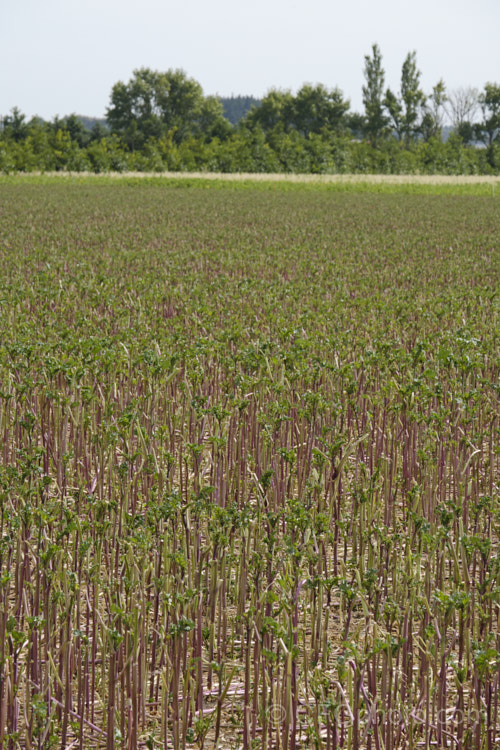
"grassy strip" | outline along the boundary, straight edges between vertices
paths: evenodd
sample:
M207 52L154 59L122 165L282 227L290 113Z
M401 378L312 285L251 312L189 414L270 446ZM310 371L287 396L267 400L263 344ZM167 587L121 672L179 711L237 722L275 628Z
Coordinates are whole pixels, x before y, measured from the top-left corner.
M500 178L496 176L408 175L345 175L247 174L191 173L113 173L103 174L58 172L41 174L35 173L23 173L0 176L0 185L21 183L25 184L48 185L62 181L69 181L73 184L89 184L110 185L118 183L129 186L148 185L159 187L190 187L220 189L255 189L288 191L292 190L317 189L336 192L362 192L388 194L457 195L474 195L495 196L499 194Z

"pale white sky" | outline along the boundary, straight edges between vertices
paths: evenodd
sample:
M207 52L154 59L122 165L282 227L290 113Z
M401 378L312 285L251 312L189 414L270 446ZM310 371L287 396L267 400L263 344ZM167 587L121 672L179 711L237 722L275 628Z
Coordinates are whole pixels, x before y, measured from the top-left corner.
M114 82L129 80L135 68L146 66L161 71L182 67L188 75L200 82L206 94L261 96L272 87L296 90L305 82L339 86L355 111L362 111L363 58L377 41L382 51L387 85L398 91L402 61L409 51L415 50L424 88L427 92L442 77L450 90L464 85L482 88L487 81L500 82L500 0L351 0L253 0L243 3L238 0L29 0L0 0L0 115L5 115L16 105L28 116L36 114L47 119L75 112L91 116L104 116Z

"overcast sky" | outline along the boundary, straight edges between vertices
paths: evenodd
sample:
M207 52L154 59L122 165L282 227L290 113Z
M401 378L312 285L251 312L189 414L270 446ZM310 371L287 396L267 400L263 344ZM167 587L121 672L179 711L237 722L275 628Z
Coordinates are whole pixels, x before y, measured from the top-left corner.
M363 57L370 52L373 42L380 44L387 85L398 91L402 61L409 51L415 50L424 88L427 92L442 77L450 90L462 86L482 87L487 81L500 82L500 0L356 0L252 0L245 3L235 0L75 0L0 0L0 116L16 105L28 116L36 114L47 119L72 113L103 117L114 82L129 80L134 69L144 66L163 71L179 67L202 84L205 94L262 96L270 87L297 90L305 81L340 87L354 110L362 111Z

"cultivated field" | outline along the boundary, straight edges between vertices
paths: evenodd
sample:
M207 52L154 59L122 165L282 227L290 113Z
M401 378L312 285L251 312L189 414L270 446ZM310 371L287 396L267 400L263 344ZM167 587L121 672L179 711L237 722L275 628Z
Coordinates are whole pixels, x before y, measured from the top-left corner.
M274 182L255 185L175 179L51 178L2 180L0 195L0 749L177 748L407 750L442 748L491 750L500 744L500 409L500 198L490 184L432 192L358 190Z

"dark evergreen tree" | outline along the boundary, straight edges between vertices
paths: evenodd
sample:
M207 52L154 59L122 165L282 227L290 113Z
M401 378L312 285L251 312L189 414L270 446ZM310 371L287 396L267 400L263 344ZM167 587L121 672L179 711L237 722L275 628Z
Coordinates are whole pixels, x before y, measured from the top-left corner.
M224 109L224 115L231 124L236 125L245 117L251 108L260 106L261 100L252 96L232 96L230 97L219 97Z

